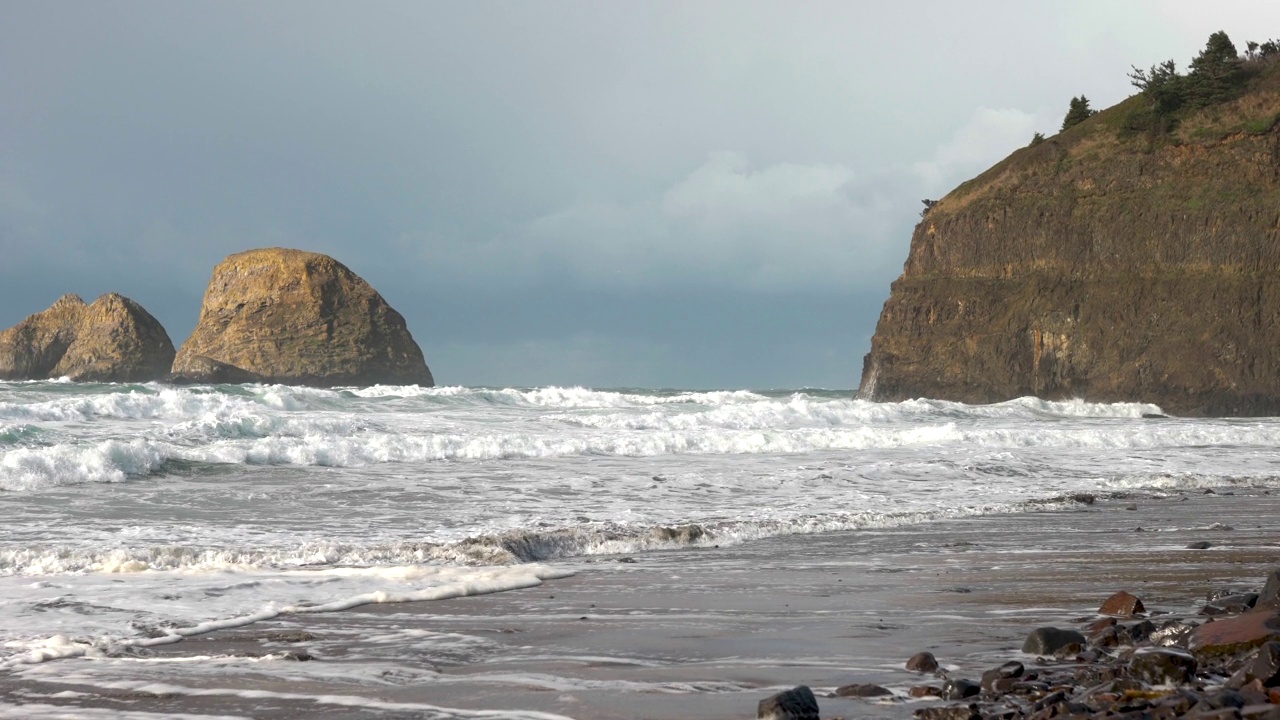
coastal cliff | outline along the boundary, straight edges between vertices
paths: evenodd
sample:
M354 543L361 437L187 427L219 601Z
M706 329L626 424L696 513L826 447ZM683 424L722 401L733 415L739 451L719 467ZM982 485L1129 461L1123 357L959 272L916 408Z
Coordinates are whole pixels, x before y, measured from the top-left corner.
M893 283L863 367L859 397L881 401L925 397L976 403L997 402L1021 396L1157 403L1168 412L1193 415L1280 415L1280 66L1273 62L1234 99L1186 113L1171 132L1134 132L1130 126L1147 99L1138 95L1043 142L1022 149L933 204L915 229L902 276Z

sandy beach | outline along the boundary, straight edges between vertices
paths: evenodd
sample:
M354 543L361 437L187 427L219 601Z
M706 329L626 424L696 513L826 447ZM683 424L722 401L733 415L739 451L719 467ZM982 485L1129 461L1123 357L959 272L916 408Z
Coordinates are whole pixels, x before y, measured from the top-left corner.
M902 665L916 651L932 651L951 677L974 677L1008 659L1029 660L1017 650L1032 628L1091 616L1107 595L1122 588L1140 596L1152 612L1195 609L1211 588L1255 589L1280 558L1280 498L1255 491L1228 492L1101 499L1028 513L965 518L886 530L788 536L737 545L578 560L574 576L524 590L434 602L368 605L348 611L256 624L120 657L56 661L21 668L2 681L0 717L108 717L111 713L268 718L568 717L582 719L752 718L757 701L780 689L806 683L818 694L823 717L906 717L928 700L906 700L906 690L923 679ZM895 691L893 699L824 698L839 685L879 683ZM270 678L257 671L264 662L273 664ZM1186 549L1192 542L1209 542L1209 549Z

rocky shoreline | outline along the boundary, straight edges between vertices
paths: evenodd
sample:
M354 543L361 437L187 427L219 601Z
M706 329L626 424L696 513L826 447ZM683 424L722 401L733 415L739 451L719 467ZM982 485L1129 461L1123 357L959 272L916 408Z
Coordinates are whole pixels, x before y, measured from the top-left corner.
M924 720L985 720L1116 719L1149 720L1186 717L1203 720L1280 719L1280 568L1271 572L1256 593L1224 588L1210 592L1203 607L1195 615L1155 609L1148 611L1140 598L1122 590L1103 600L1095 617L1081 617L1073 627L1039 627L1028 634L1021 653L1035 656L1030 665L1014 658L983 673L978 680L946 672L931 652L920 652L906 661L905 669L930 677L907 691L910 698L937 698L948 703L914 710L914 717ZM756 718L768 720L819 720L819 700L808 686L799 686L760 701ZM893 698L893 691L878 684L858 683L839 687L827 697Z

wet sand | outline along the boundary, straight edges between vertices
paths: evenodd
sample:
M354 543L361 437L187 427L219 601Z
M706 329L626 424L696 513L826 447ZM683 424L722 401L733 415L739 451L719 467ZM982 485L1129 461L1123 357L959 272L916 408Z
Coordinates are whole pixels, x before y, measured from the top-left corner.
M1210 588L1256 589L1266 571L1280 563L1280 496L1238 493L1113 499L1024 514L963 518L904 528L776 538L735 546L586 559L570 563L577 575L521 591L435 602L375 606L212 633L136 656L58 661L26 667L0 680L1 717L110 717L93 711L270 718L572 717L581 719L754 718L756 702L779 689L807 683L818 693L823 717L906 717L928 700L906 701L900 697L923 678L902 668L904 659L921 650L932 651L952 676L976 679L985 669L1015 657L1027 633L1041 625L1067 622L1093 613L1106 596L1122 588L1140 596L1151 611L1197 608ZM822 696L839 686L856 682L885 684L900 698L878 702ZM1198 540L1213 544L1206 551L1185 548Z

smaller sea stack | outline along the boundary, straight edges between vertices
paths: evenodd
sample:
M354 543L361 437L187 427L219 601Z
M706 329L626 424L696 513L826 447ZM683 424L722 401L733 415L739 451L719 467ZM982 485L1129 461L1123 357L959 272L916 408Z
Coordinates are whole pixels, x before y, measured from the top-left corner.
M164 378L175 354L174 347L167 333L158 321L137 303L116 293L109 293L88 304L75 294L64 295L45 311L32 315L0 334L0 380L39 380L65 377L76 381L99 382L146 382Z
M435 384L419 347L410 334L404 320L367 282L330 256L292 249L268 248L233 254L216 266L204 298L198 325L178 351L170 374L173 382L194 383L263 382L324 387L384 384Z

